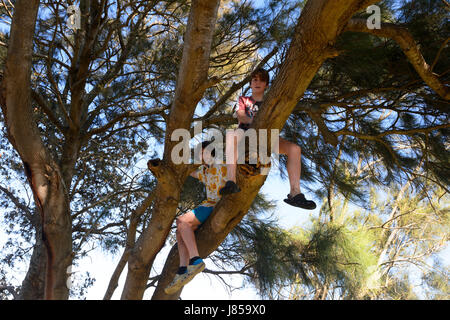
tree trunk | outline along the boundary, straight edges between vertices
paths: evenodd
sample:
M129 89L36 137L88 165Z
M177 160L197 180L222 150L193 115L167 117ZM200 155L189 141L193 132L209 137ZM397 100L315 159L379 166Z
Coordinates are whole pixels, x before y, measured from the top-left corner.
M45 246L42 240L42 230L39 213L37 211L34 225L36 232L35 240L36 242L34 246L27 273L22 283L19 299L24 300L44 300L45 284L45 278L47 263L47 256Z
M106 300L110 300L113 295L115 290L118 286L118 282L123 270L129 259L132 250L135 244L136 234L137 228L141 217L146 211L149 208L155 197L155 193L150 193L152 194L148 195L141 205L135 210L131 213L130 221L127 233L126 244L124 251L112 275L103 299Z
M179 182L166 174L164 178L160 177L155 193L155 201L151 219L148 226L138 239L130 253L128 264L128 271L121 299L142 299L143 295L145 291L151 267L154 259L164 244L170 230L172 224L179 199L180 192L179 188L173 187L180 185Z
M142 233L131 252L128 264L128 272L121 299L142 299L145 291L151 267L156 256L164 244L174 220L182 186L188 174L189 166L184 164L176 165L172 163L171 154L175 142L170 139L174 130L179 129L189 130L195 109L207 88L215 83L208 79L208 71L211 46L220 0L197 0L192 2L184 40L183 54L178 77L173 104L172 104L167 125L163 160L152 170L158 181L155 193L156 198L153 209L151 219L148 226Z
M72 242L71 235L72 231L67 190L59 167L51 157L43 144L36 124L33 118L30 92L33 39L39 4L39 0L18 0L15 4L15 9L11 27L11 35L9 39L4 79L1 85L2 99L1 103L9 140L22 159L27 178L34 196L35 203L40 213L42 228L42 240L46 248L47 262L44 298L49 299L67 299L69 292L66 284L67 276L67 268L71 265L72 257Z

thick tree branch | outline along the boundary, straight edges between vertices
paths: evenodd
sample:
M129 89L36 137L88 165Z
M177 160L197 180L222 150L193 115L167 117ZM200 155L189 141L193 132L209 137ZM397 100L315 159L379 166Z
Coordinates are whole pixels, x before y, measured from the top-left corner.
M155 197L155 193L153 192L145 198L141 205L137 209L132 212L128 229L127 233L126 244L124 251L111 277L106 291L103 300L110 300L116 288L117 288L119 279L128 260L136 240L136 233L138 224L141 217L147 210L149 208Z
M215 24L218 8L220 1L214 1L194 1L193 0L186 32L182 58L178 76L174 99L171 108L167 125L164 154L164 159L169 161L171 155L171 151L176 142L171 141L172 132L177 129L189 129L196 106L202 97L211 80L208 79L208 73L212 39L212 32L215 28ZM204 12L209 12L210 16L203 16Z
M426 62L420 51L419 47L409 31L404 27L389 23L382 23L380 29L370 29L367 27L367 23L365 19L351 19L346 26L344 30L346 31L370 33L378 36L392 39L399 45L408 59L425 83L445 100L450 100L450 88L441 82L436 74L432 72L432 69Z
M312 106L305 108L304 106L304 109L307 113L313 120L316 124L326 143L328 143L335 147L337 146L338 142L337 136L331 131L330 131L325 123L325 121L322 117L322 108L318 106Z

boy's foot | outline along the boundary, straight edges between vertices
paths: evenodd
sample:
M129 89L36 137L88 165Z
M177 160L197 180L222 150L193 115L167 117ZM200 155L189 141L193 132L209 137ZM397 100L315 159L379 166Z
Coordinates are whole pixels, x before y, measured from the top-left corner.
M191 259L189 264L187 267L187 271L188 277L190 277L189 281L196 275L201 272L205 269L205 264L203 260L199 257L196 257Z
M314 201L306 199L303 193L300 193L292 197L289 193L287 196L287 199L284 199L284 203L285 202L290 205L297 207L304 208L302 209L312 210L316 208L316 205Z
M201 258L197 257L191 259L190 263L187 267L187 271L182 274L176 274L173 280L165 289L165 293L169 295L174 294L194 278L198 273L202 272L205 268L205 264Z
M198 273L202 272L205 268L205 264L201 258L200 257L196 257L191 259L189 264L187 267L187 276L185 280L183 280L183 286L193 279Z
M226 180L225 186L220 189L219 192L220 195L226 195L236 193L241 191L240 189L234 181L228 180L227 182Z
M184 274L176 274L173 280L165 289L165 293L169 295L173 294L182 288L188 281L186 281L186 280L188 276L187 270Z

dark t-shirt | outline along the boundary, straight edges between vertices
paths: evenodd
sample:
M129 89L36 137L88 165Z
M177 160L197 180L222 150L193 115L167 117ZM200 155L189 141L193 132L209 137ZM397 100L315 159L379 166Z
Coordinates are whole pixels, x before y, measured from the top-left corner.
M244 110L247 116L253 119L262 103L262 101L256 101L250 96L251 97L243 96L239 96L238 101L238 109L236 110ZM237 117L237 115L234 116ZM241 125L241 123L238 124Z

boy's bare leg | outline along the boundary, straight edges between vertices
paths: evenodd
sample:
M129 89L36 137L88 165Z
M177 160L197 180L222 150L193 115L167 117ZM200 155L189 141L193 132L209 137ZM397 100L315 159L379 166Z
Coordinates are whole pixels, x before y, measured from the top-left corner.
M293 206L309 210L312 210L316 208L315 202L311 200L307 200L304 195L300 191L300 185L301 163L301 149L299 146L280 137L279 140L279 153L287 155L287 168L290 184L290 195L283 201Z
M237 154L237 148L238 144L237 140L238 138L237 131L228 131L226 135L226 161L227 173L226 182L224 186L218 191L221 196L226 195L234 193L241 191L240 190L236 183Z
M178 246L179 258L179 265L182 266L187 266L189 261L189 253L187 249L186 245L184 242L180 232L178 228L177 227L176 236ZM178 224L178 219L177 221L177 226Z
M229 131L231 132L227 132L226 137L226 154L227 176L227 181L231 181L236 182L237 152L237 138L234 132Z
M200 224L200 221L196 218L194 213L191 211L188 212L177 219L177 233L179 233L182 240L184 246L186 250L183 253L183 259L188 259L199 255L197 246L194 232ZM180 252L180 263L181 261L181 250Z
M177 238L180 263L180 267L174 279L165 289L166 294L173 294L186 284L198 273L204 269L205 265L199 264L191 270L190 259L198 256L198 252L195 238L194 231L200 224L194 213L191 211L176 219L177 226L177 230L176 234Z
M280 137L279 140L279 150L280 154L284 154L288 156L287 163L287 169L289 178L290 186L290 195L294 196L300 193L300 186L301 164L301 149L298 145L288 141Z

